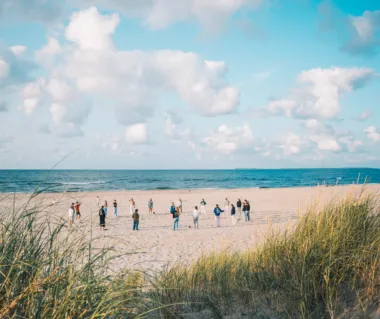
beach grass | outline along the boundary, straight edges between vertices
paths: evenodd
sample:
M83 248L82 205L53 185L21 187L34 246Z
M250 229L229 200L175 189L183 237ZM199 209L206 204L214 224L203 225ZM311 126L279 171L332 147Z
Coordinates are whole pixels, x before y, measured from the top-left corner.
M199 316L220 318L233 314L236 319L247 315L253 318L343 318L352 318L376 311L380 300L380 225L379 208L376 197L365 197L349 198L339 202L332 202L319 212L313 207L301 218L293 229L283 233L272 232L263 246L240 253L223 252L201 257L196 263L191 266L177 264L156 277L153 282L156 296L163 304L182 304L162 310L179 314L199 312Z
M45 215L44 208L27 205L2 209L0 216L0 318L248 318L351 318L365 316L375 311L380 302L380 227L379 206L376 196L360 196L334 201L319 211L314 206L299 219L294 227L284 232L272 231L263 245L241 252L226 251L203 256L192 265L176 264L154 275L124 270L113 274L110 264L118 254L111 249L95 249L89 236L78 232L61 221Z

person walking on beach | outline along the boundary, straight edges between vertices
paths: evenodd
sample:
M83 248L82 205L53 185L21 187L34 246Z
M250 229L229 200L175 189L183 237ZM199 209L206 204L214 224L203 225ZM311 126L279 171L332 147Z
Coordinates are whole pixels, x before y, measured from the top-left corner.
M245 224L248 220L248 205L245 199L243 202L243 204L242 209L244 217L244 222Z
M178 231L179 218L179 214L174 204L174 202L172 202L172 204L170 208L170 213L172 214L173 220L173 231Z
M177 207L178 214L182 214L182 201L180 197L177 202L176 209Z
M104 206L101 206L101 208L99 210L100 225L100 229L101 231L105 229L105 220L106 214L105 216Z
M148 210L149 214L152 214L153 212L153 201L151 197L148 203Z
M241 211L242 206L242 203L240 199L238 199L236 205L236 214L238 215L239 221L241 218L242 209Z
M216 218L216 227L220 227L220 217L221 213L225 212L224 211L220 209L219 205L217 203L216 206L214 209L214 214Z
M136 207L135 209L135 203L132 197L129 201L130 203L130 211L131 217L135 211Z
M224 212L225 210L226 214L229 213L230 203L230 202L227 197L225 200L224 208Z
M104 208L105 216L107 216L108 208L108 203L106 199L104 202Z
M251 220L250 213L250 204L248 200L245 200L247 204L247 216L249 222Z
M100 204L100 199L98 195L97 197L96 199L97 205L98 208Z
M70 227L74 222L75 214L74 206L74 203L72 203L68 211L68 217Z
M199 225L198 220L199 222L199 217L200 213L197 206L195 206L193 213L193 219L194 227L195 229L199 229Z
M138 213L138 209L135 209L135 211L132 216L133 220L133 231L136 231L134 230L138 231L139 229L138 230L139 222L139 217L140 217Z
M206 207L207 203L205 201L203 197L201 203L200 201L201 207L201 212L204 214L206 214Z
M74 207L76 215L76 219L77 221L80 220L81 217L80 208L81 203L80 203L77 201Z
M236 225L236 209L234 205L232 203L231 206L231 217L232 225Z
M113 201L114 213L114 217L118 217L118 210L117 206L118 206L116 199Z

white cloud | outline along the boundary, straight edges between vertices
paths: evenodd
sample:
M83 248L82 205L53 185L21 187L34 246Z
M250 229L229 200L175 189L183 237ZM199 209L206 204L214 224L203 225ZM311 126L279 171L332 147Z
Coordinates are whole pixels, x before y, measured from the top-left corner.
M363 111L359 116L352 118L357 121L363 121L361 122L365 121L372 116L372 111L368 110Z
M277 114L297 118L331 119L337 116L340 111L340 99L344 93L349 93L359 88L374 77L375 73L372 69L362 68L336 68L324 69L317 68L302 72L298 75L297 79L300 85L291 95L289 98L271 101L267 106L267 110L273 114Z
M116 10L127 16L140 17L144 19L146 25L153 29L161 29L178 22L193 20L197 21L208 31L214 32L220 30L231 16L232 16L240 9L245 8L256 9L265 1L261 0L143 0L139 1L129 0L122 1L116 0L80 0L85 6L92 5L98 5L105 9L112 10ZM79 4L76 0L75 5Z
M49 36L47 44L39 50L35 51L36 60L40 62L41 64L45 64L52 63L57 55L61 54L63 50L60 44L57 39L50 37Z
M125 135L125 139L127 143L132 144L144 144L148 142L148 134L147 125L144 123L139 123L127 127L126 130Z
M363 146L363 142L360 140L355 140L354 136L344 136L339 138L339 142L345 146L348 151L352 153L357 151Z
M44 80L42 79L38 79L37 81L29 83L22 89L22 93L21 94L23 102L22 106L20 107L23 112L27 115L29 115L33 113L37 107L40 101L41 97L41 90L44 85Z
M100 15L96 7L90 7L92 8L74 13L71 17L70 22L65 31L65 35L66 39L76 43L81 50L109 50L113 49L113 44L110 37L114 32L120 21L118 14L106 15Z
M343 47L343 51L344 50L352 54L356 54L373 55L377 53L380 45L380 39L378 35L380 31L380 10L376 11L366 11L360 16L353 16L349 17L349 22L351 26L354 31L354 35L352 39L347 43Z
M74 15L65 33L66 37L76 44L69 53L60 69L78 88L82 93L95 94L101 94L113 102L117 107L118 118L121 124L130 124L139 121L143 121L148 116L152 114L156 99L159 94L168 90L178 94L186 102L202 114L208 116L230 113L236 109L239 103L239 90L225 83L226 66L224 62L203 60L196 53L165 50L148 52L138 51L117 51L113 44L111 37L119 21L117 15L101 15L96 8L90 8ZM88 23L91 26L99 25L95 28L81 28Z
M335 137L326 135L314 135L310 137L310 140L316 143L317 145L318 150L325 151L329 151L336 152L341 150L342 148L338 141L337 141Z
M10 50L14 55L19 56L25 53L27 48L26 46L16 45L18 46L14 46L10 47Z
M380 140L380 131L377 127L373 126L370 126L364 130L365 135L366 133L367 138L371 140L373 142L379 142Z
M287 156L291 155L298 154L301 152L302 147L305 143L306 142L301 139L301 137L291 132L290 132L283 135L281 144L278 146L283 150L285 155Z
M202 139L202 141L207 147L219 152L226 154L231 154L240 151L246 150L252 148L254 140L253 134L248 124L243 124L245 125L234 128L230 128L226 125L222 125L215 131L210 135Z

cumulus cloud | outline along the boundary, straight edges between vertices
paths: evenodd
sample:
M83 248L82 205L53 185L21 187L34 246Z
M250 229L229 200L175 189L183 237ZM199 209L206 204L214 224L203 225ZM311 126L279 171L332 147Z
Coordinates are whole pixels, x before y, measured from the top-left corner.
M149 27L153 29L161 29L178 22L193 20L198 21L205 30L212 32L218 31L222 28L229 18L242 8L255 9L260 7L264 0L213 0L209 1L199 0L147 0L141 1L127 0L123 1L115 0L81 0L80 2L83 6L96 5L108 10L116 10L128 17L139 17L144 19L144 23ZM78 0L74 3L78 6Z
M37 61L42 64L45 65L49 66L50 65L55 61L55 57L62 53L64 51L63 50L58 40L52 37L49 37L47 42L45 46L35 52L35 56Z
M336 7L332 6L331 1L325 0L319 6L319 11L322 18L321 25L321 29L325 31L333 31L338 32L340 38L342 39L341 50L350 54L355 55L374 56L379 52L380 42L379 33L380 35L380 10L374 11L365 11L360 15L355 16L349 15L341 11Z
M234 128L230 128L226 125L222 125L215 131L208 136L207 136L201 140L208 148L224 154L232 154L237 152L246 150L252 148L254 140L253 134L248 124L243 124L245 125Z
M27 48L26 46L18 45L10 47L10 51L15 55L18 56L20 56L26 52Z
M375 142L375 143L380 141L380 131L377 127L373 126L370 126L364 130L364 132L368 139L369 139L373 142Z
M279 147L284 150L283 151L286 156L298 154L301 152L303 146L304 146L308 143L305 141L299 136L291 132L288 133L284 134L283 133Z
M125 139L127 143L132 144L146 144L148 141L148 134L147 125L144 123L139 123L127 127L125 133Z
M348 93L354 91L363 86L369 81L375 77L375 73L372 69L364 68L336 68L323 69L317 68L301 72L296 79L299 85L292 93L289 97L272 101L267 105L266 110L273 114L283 115L289 117L308 119L308 118L317 119L331 119L336 117L340 111L340 100L344 93Z
M42 88L44 85L44 81L43 79L39 79L34 82L28 83L22 90L21 94L23 102L20 108L27 115L28 115L32 114L37 107L39 102L40 102L41 96L41 92Z
M337 141L335 137L326 135L314 135L310 137L310 140L316 143L318 150L323 151L327 151L336 152L342 150L342 148L338 141Z
M239 104L239 89L229 86L225 81L226 67L224 62L203 60L196 53L166 50L148 52L140 51L117 51L112 41L112 35L119 22L118 15L102 15L93 7L73 15L65 32L66 38L75 44L61 68L62 72L74 83L80 92L87 94L100 94L110 99L116 106L117 113L120 123L127 125L144 120L147 116L152 115L157 97L162 92L171 91L177 94L192 107L205 116L211 116L233 112Z

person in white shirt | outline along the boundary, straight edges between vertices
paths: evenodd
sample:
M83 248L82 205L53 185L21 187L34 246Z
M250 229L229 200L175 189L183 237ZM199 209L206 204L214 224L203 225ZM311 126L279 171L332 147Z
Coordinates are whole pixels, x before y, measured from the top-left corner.
M136 208L135 207L135 203L132 197L129 201L130 203L130 211L131 217L134 213Z
M229 211L230 206L230 202L227 197L225 200L225 206L224 204L225 208L224 210L226 214L227 217L227 213L228 214L230 210Z
M206 214L206 207L207 203L205 202L204 198L203 198L200 204L201 204L201 212L204 214Z
M100 199L98 195L96 199L97 203L98 208L99 207L100 201Z
M69 207L68 213L69 225L72 225L74 222L75 216L74 203L72 203L70 209Z
M199 222L198 224L199 216L200 213L197 206L195 206L193 213L193 217L194 227L195 229L199 229Z

